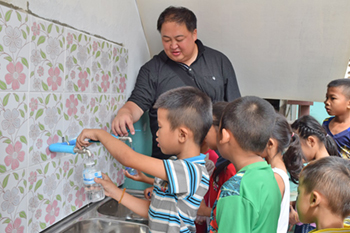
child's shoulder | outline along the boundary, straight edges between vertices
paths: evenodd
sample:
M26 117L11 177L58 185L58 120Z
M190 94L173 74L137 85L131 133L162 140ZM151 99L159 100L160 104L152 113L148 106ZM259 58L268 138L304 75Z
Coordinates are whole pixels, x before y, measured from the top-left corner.
M331 117L325 118L323 121L323 125L329 125L330 121L335 117L333 116Z

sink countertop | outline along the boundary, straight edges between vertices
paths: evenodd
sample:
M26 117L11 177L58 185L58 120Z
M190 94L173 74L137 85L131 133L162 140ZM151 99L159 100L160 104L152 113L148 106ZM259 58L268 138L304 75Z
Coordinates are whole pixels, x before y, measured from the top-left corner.
M125 221L125 217L121 218L108 216L106 215L100 214L97 210L100 206L112 199L112 198L106 196L103 200L93 203L91 203L87 205L56 223L42 231L44 233L55 233L60 232L67 228L69 226L79 221L97 218L102 219L106 219L114 220ZM143 191L141 190L128 190L127 188L126 192L133 195L138 196L142 195L143 197ZM139 223L134 223L137 224ZM139 224L142 225L144 224Z

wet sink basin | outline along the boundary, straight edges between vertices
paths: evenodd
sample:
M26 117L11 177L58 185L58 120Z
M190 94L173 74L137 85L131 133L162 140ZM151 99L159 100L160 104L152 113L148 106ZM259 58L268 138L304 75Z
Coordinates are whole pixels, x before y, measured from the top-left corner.
M142 224L133 223L124 221L108 219L95 218L93 219L83 220L74 223L61 231L59 232L64 233L148 233L149 231L147 226Z
M147 225L148 225L148 219L146 219L136 214L127 208L123 205L118 203L115 199L111 199L110 200L101 205L97 210L98 213L112 217L118 219L132 222L141 223ZM145 199L141 196L133 195L140 198L141 198Z

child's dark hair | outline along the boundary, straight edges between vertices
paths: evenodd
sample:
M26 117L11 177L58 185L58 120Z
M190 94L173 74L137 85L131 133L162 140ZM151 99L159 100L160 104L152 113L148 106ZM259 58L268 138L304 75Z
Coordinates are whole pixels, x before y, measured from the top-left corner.
M289 124L284 116L278 113L276 113L276 119L274 127L272 132L271 137L277 140L278 142L277 153L283 153L289 146L290 145L293 132Z
M302 158L303 157L298 136L294 134L288 122L284 116L276 112L276 121L272 133L271 137L277 140L278 144L277 153L282 153L284 162L287 170L290 174L292 182L297 183L299 175L303 166Z
M303 160L306 160L304 155L302 151L299 136L295 133L292 134L290 145L283 155L283 160L287 170L288 171L290 175L290 179L293 183L298 184L299 179L299 175L303 167Z
M316 136L325 146L329 155L338 156L337 148L333 138L328 135L325 130L317 120L313 117L309 115L305 115L294 121L291 127L296 133L293 135L291 143L288 149L283 156L283 160L293 182L297 184L299 180L299 175L304 165L303 165L306 160L301 148L300 138L306 140L310 136Z
M224 111L224 110L229 103L228 102L220 101L213 104L213 126L219 127L220 121L221 118ZM217 182L218 181L218 177L221 172L225 170L227 166L231 163L229 160L226 160L216 167L213 174L213 180Z
M220 123L220 120L224 111L224 110L229 103L224 101L220 101L213 104L213 125L218 127Z
M336 87L340 87L342 88L342 92L349 100L350 98L350 79L345 79L345 78L343 79L337 79L330 82L327 86L327 88Z
M177 22L175 23L180 24L184 23L189 31L192 32L196 29L197 25L197 20L195 14L190 10L184 7L177 7L171 6L167 8L166 8L160 15L157 22L157 29L160 33L163 23L168 22Z
M343 219L350 214L350 190L348 185L345 185L350 183L350 161L345 159L333 156L329 156L315 161L310 162L306 167L304 167L300 175L300 183L305 189L307 194L313 191L319 192L327 199L328 205L333 213L337 214L343 218Z
M304 115L298 119L291 125L292 129L296 131L298 133L299 137L303 139L307 139L310 136L316 136L325 146L329 155L334 156L338 156L337 146L336 145L332 137L328 135L326 131L318 121L313 117L309 115Z
M246 96L236 99L227 105L222 116L221 120L220 133L224 129L231 131L236 141L243 150L258 153L262 152L264 150L269 139L274 125L276 116L275 111L271 104L265 100L255 96Z
M172 130L183 125L188 128L193 132L195 142L200 146L203 141L212 124L212 106L211 99L204 93L198 89L193 87L180 87L168 91L159 96L153 108L162 108L168 110L168 114L167 119L169 120Z

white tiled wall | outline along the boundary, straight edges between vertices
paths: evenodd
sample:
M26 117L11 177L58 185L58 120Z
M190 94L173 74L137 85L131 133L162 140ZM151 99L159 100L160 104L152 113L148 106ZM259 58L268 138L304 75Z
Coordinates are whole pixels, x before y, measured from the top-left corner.
M37 232L44 229L87 204L83 190L81 177L84 158L80 155L52 153L48 150L48 145L61 141L61 137L70 138L76 137L83 128L100 128L110 131L110 123L119 108L125 101L125 90L127 82L128 50L118 45L33 16L0 5L0 201L0 232ZM119 185L124 182L122 167L102 146L96 146L91 148L95 157L112 179Z

